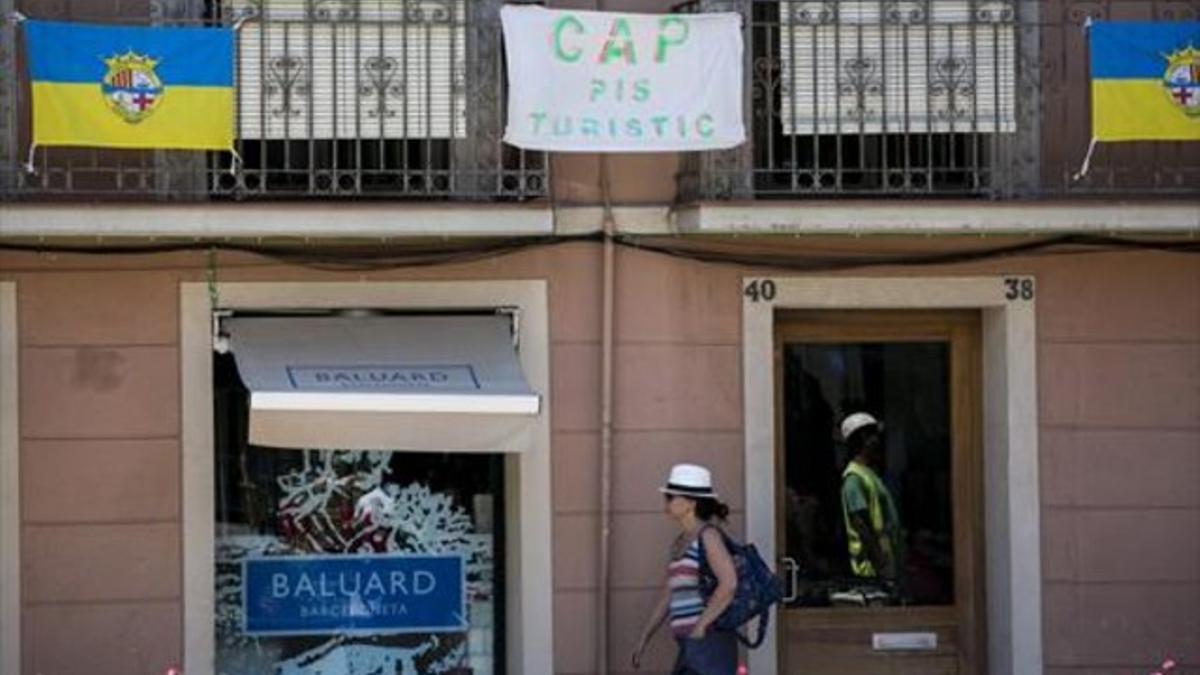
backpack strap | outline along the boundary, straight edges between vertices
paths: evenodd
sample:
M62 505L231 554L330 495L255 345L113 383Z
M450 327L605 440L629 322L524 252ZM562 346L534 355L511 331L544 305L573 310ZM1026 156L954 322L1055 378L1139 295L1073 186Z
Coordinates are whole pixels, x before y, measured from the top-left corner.
M726 546L726 547L731 556L733 552L729 545L730 541L728 536L720 527L706 522L697 533L696 540L700 554L700 571L702 578L702 582L706 578L712 581L711 586L715 587L716 583L715 575L709 565L703 537L705 531L709 529L713 529L717 530Z
M768 607L758 614L758 624L756 637L752 640L747 637L740 631L735 631L735 635L740 643L750 649L754 649L760 646L765 639L770 621L770 607Z
M700 590L706 604L718 582L709 564L703 536L706 530L715 529L720 533L728 548L728 543L725 533L716 525L705 523L698 531L695 539L699 552Z

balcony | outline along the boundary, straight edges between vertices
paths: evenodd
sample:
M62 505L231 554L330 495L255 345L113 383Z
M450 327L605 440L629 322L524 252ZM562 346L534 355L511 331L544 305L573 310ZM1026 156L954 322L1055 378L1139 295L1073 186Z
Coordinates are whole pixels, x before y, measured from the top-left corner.
M684 201L763 199L899 198L1040 199L1099 196L1195 196L1200 193L1200 143L1144 142L1099 145L1087 175L1074 179L1088 146L1090 120L1087 40L1083 28L1086 19L1195 20L1200 8L1195 2L1109 2L1006 0L694 0L677 11L736 11L744 16L748 144L728 152L692 153L684 158L679 190Z
M744 17L747 143L733 151L684 154L677 178L680 201L935 198L1008 201L1071 198L1194 198L1200 191L1200 143L1143 142L1099 145L1088 175L1075 179L1089 141L1086 18L1194 20L1200 9L1192 0L690 0L677 11L737 11ZM149 4L124 0L22 0L21 10L40 18L164 25L238 25L236 147L239 163L228 153L38 148L27 171L29 100L15 27L5 22L0 37L0 199L31 201L110 200L214 202L353 199L520 202L548 197L548 155L502 144L506 94L498 0L149 0Z
M519 150L502 143L506 99L499 13L503 0L230 0L219 5L169 0L157 0L135 13L98 2L85 5L98 11L82 17L74 3L30 0L24 11L39 18L160 25L228 25L237 27L235 148L239 162L228 152L148 151L39 147L27 168L29 91L18 56L6 47L13 44L14 28L8 24L0 49L0 197L24 200L64 200L75 199L228 201L233 200L375 198L391 199L524 201L544 197L548 191L546 154Z

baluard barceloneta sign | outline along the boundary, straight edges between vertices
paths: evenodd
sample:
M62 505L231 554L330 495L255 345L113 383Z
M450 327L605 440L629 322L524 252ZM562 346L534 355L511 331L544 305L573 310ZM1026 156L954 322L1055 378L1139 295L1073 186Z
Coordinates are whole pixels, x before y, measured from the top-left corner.
M377 388L395 391L480 390L481 386L473 366L465 364L411 366L407 365L382 364L376 365L309 366L305 365L293 365L285 366L288 380L293 389L325 391L344 389L359 390Z
M509 82L508 119L505 142L522 148L555 151L618 152L709 150L734 147L745 141L742 107L743 44L738 13L671 15L626 14L545 9L540 7L507 5L502 12Z
M468 620L465 599L465 562L462 555L358 554L352 555L315 555L273 556L245 560L243 572L243 632L247 635L389 634L402 633L458 632L467 630Z

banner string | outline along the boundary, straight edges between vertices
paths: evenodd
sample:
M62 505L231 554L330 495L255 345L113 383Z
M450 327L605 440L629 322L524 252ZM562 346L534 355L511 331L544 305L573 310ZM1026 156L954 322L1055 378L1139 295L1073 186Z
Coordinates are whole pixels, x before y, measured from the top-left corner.
M1070 177L1073 183L1082 179L1088 172L1090 168L1090 163L1098 140L1094 135L1090 140L1089 145L1080 169ZM1081 27L1081 34L1087 36L1094 23L1094 19L1091 15L1087 15ZM1090 45L1085 40L1085 50L1088 50L1090 59Z

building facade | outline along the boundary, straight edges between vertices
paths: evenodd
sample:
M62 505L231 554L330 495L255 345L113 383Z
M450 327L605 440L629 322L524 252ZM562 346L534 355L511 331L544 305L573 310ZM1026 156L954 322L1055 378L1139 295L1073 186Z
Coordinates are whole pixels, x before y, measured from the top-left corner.
M1197 2L843 2L603 3L605 11L740 11L745 25L747 145L726 152L610 155L530 153L501 144L505 88L496 2L265 3L22 3L4 8L40 18L158 24L240 22L238 166L226 154L39 148L27 171L28 87L6 50L0 256L0 672L27 675L206 673L624 673L660 586L674 530L657 491L675 462L710 466L735 536L750 540L778 567L788 594L763 647L742 654L749 673L1107 674L1151 672L1173 659L1176 673L1200 672L1200 208L1200 146L1180 142L1101 145L1086 176L1073 178L1088 143L1085 18L1197 20ZM837 426L857 410L883 420L881 480L897 505L895 578L855 575L849 565L843 472L854 454ZM651 644L642 672L669 672L674 646L663 632ZM345 623L338 597L372 599L376 623Z

